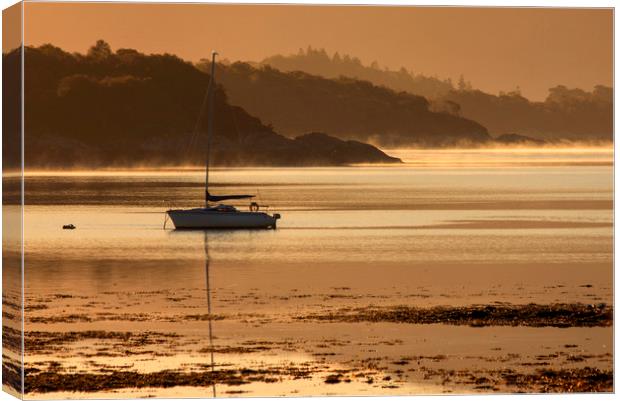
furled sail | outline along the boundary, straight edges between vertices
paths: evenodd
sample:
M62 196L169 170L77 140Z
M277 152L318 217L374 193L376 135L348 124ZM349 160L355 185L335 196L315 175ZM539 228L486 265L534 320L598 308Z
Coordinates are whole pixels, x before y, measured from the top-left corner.
M245 199L252 198L256 195L223 195L219 196L213 195L207 192L207 200L213 202L218 202L226 200L235 199Z

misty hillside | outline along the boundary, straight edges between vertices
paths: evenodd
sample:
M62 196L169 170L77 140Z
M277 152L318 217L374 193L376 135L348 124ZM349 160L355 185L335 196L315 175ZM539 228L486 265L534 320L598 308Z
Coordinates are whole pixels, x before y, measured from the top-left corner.
M376 61L369 66L365 66L358 58L346 54L341 56L337 51L331 58L324 49L314 49L309 47L305 50L300 48L298 54L289 56L275 55L262 60L261 65L269 65L283 72L300 71L328 78L338 78L343 76L371 82L376 85L384 86L398 92L403 91L429 98L435 98L446 94L455 88L450 80L441 80L435 77L430 77L408 71L403 67L397 71L390 70L386 68L382 69Z
M114 53L104 41L100 41L85 55L68 53L51 45L25 48L25 145L27 166L121 166L158 163L168 165L205 164L205 120L196 126L210 76L174 55L145 55L131 49L119 49ZM352 141L345 141L315 133L292 139L282 136L240 107L229 105L224 89L219 85L216 98L212 160L215 165L325 165L370 162L389 162L398 161L370 145ZM20 52L16 51L3 55L5 72L19 63ZM19 82L5 85L3 96L8 98L19 95ZM3 110L9 114L14 111L8 105Z
M363 81L350 78L329 79L301 72L282 72L269 66L254 67L249 64L237 62L229 65L218 64L217 74L219 81L225 88L231 103L242 107L265 122L272 125L276 131L291 136L310 131L322 131L341 138L368 141L385 146L448 146L485 143L491 139L484 127L474 121L444 112L436 112L429 109L429 102L423 97L403 92L398 92ZM209 61L198 64L201 70L208 71L210 67Z
M285 72L300 71L328 78L337 78L342 76L366 80L376 85L423 96L429 99L431 110L444 112L476 121L488 129L491 134L517 133L546 139L599 140L613 140L613 92L611 87L597 86L590 92L558 86L549 89L549 95L544 102L534 102L527 99L517 92L505 93L494 95L474 89L470 83L461 78L456 86L449 80L443 80L412 73L403 68L398 71L380 68L376 62L369 66L363 66L359 59L348 55L340 56L337 52L331 57L323 50L309 48L291 56L276 55L265 59L262 63Z
M476 90L453 90L435 102L435 106L452 108L456 115L466 116L482 123L494 134L513 132L549 140L565 139L576 140L598 140L609 141L613 140L613 89L603 86L596 86L591 93L580 89L568 89L564 85L549 89L549 94L544 102L533 102L515 92L495 96Z

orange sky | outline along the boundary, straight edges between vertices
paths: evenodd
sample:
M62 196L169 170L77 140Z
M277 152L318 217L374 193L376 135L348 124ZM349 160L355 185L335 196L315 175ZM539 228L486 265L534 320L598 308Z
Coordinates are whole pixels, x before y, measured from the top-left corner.
M2 10L2 46L3 52L7 52L13 50L21 45L21 5L18 3Z
M113 48L130 47L147 53L170 52L188 60L195 61L208 55L211 49L218 49L224 59L258 61L275 53L290 54L308 46L323 47L330 53L337 51L357 56L367 65L375 59L381 65L396 69L402 66L417 72L456 80L461 73L477 88L494 93L511 90L518 85L525 96L535 99L544 99L548 88L558 84L589 89L596 84L612 85L613 51L613 11L609 9L595 9L388 7L217 5L186 4L44 3L25 3L25 43L30 46L51 43L70 51L84 52L98 39L106 39Z

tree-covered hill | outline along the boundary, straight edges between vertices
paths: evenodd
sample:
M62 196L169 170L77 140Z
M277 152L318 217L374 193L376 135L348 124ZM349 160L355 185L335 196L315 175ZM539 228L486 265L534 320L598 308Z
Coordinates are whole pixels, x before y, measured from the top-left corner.
M85 54L71 54L51 45L25 48L25 154L27 167L124 166L147 164L182 165L205 164L205 120L196 126L210 76L172 54L146 55L131 49L119 49L114 53L104 41L100 41ZM240 107L230 105L221 84L217 90L215 109L215 133L213 141L212 162L221 165L311 165L399 161L368 145L319 135L317 140L309 141L307 137L292 139L282 136ZM20 62L20 54L18 50L3 55L5 72ZM19 95L19 83L5 86L3 96L9 98ZM16 102L12 102L4 111L10 114Z
M379 63L375 61L369 65L365 65L356 57L345 54L341 55L337 52L331 56L323 49L314 49L310 46L305 50L300 48L298 53L293 55L275 55L262 60L261 65L269 65L284 72L301 71L328 78L338 78L343 76L371 82L376 85L383 86L399 92L404 91L431 99L442 96L455 89L450 79L443 80L410 71L403 67L398 70L392 70L380 67Z
M307 50L300 49L297 54L271 56L262 61L262 65L269 65L284 72L300 71L328 78L346 77L365 80L379 86L426 97L429 101L431 110L444 112L476 121L488 129L489 133L495 135L514 133L550 140L609 141L613 139L613 89L599 84L590 92L580 89L571 89L561 85L549 89L549 94L546 100L542 102L531 101L521 95L518 90L493 95L474 88L461 77L455 85L450 81L413 73L403 67L397 71L381 68L377 62L364 66L358 58L348 55L341 56L337 53L331 56L323 49L313 49L309 46Z
M570 89L562 85L549 89L549 94L544 102L534 102L525 98L518 91L497 95L493 95L477 90L454 90L437 100L435 104L457 104L459 109L456 115L462 115L483 123L491 133L498 134L510 132L533 136L540 139L555 140L566 139L580 141L613 141L613 88L598 85L590 92L579 89Z
M323 131L339 138L373 142L383 146L453 146L485 143L491 139L485 128L476 122L445 112L432 111L426 98L404 92L399 92L364 81L348 78L329 79L301 72L282 72L269 66L255 67L247 63L238 62L228 65L218 64L217 74L226 91L232 104L238 105L267 123L271 124L278 132L291 136L310 131ZM201 70L208 71L210 67L209 61L198 64Z

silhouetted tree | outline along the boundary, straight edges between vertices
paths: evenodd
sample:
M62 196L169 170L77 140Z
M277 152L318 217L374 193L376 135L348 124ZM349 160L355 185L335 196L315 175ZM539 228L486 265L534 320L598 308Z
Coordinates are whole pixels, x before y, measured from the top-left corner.
M87 54L89 58L97 60L102 60L106 59L110 57L112 53L111 48L109 44L103 40L98 40L94 46L90 47Z
M416 75L403 69L393 71L386 67L380 69L378 61L368 66L363 65L359 59L346 54L335 53L331 59L325 52L318 52L309 47L307 53L300 52L296 55L286 56L278 55L267 58L261 63L271 65L284 72L295 71L301 71L329 78L337 78L341 76L352 77L369 81L377 85L385 86L397 91L403 91L424 96L428 98L436 98L445 94L454 88L451 83L432 77L428 77L420 74Z

